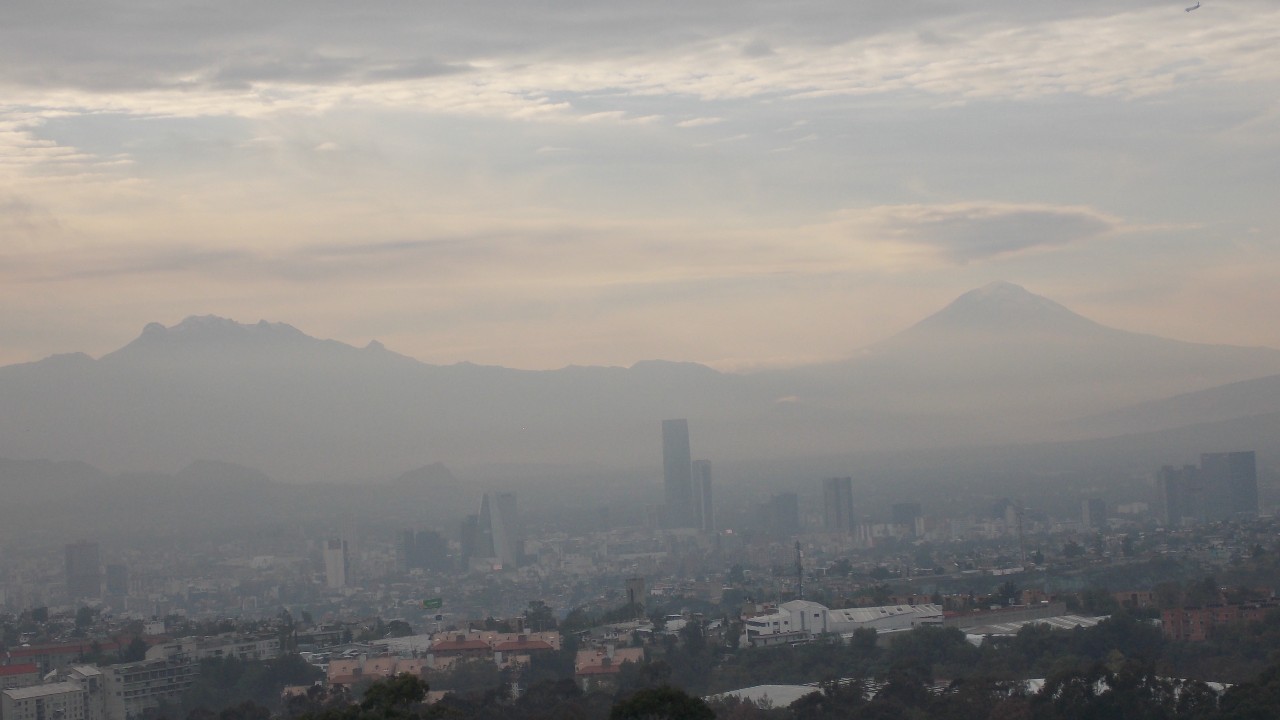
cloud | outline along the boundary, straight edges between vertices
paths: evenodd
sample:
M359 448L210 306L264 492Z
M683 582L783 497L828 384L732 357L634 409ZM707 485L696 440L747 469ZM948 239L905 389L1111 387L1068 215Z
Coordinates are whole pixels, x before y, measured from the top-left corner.
M720 117L698 117L677 122L676 126L682 128L690 128L707 126L721 123L725 120Z
M963 263L1038 250L1050 249L1093 239L1125 228L1122 219L1086 207L1026 204L987 203L972 202L940 205L893 205L841 213L846 232L873 243L888 243L927 248L951 262Z
M55 232L59 227L57 220L46 208L35 204L16 194L0 192L0 236L8 239L29 241Z
M523 7L454 8L443 17L406 4L389 9L324 6L291 16L288 1L232 19L194 7L172 7L134 28L107 12L54 20L44 7L27 7L26 20L0 28L0 82L11 102L46 108L108 109L135 113L256 115L290 109L315 112L355 102L441 113L552 120L578 115L598 119L623 116L620 109L578 107L579 96L664 97L683 103L757 98L804 100L913 93L941 104L1012 98L1026 100L1067 95L1130 98L1162 94L1178 87L1277 81L1280 77L1280 10L1269 4L1244 1L1217 6L1213 15L1189 18L1164 4L1119 8L1083 3L1051 13L1001 2L982 15L932 8L869 9L821 2L794 14L795 30L778 32L767 53L742 51L761 47L756 23L777 29L780 18L765 4L752 5L746 20L725 20L713 8L677 8L612 6L588 16L554 3L539 15ZM137 11L131 2L117 0L109 6ZM149 32L148 23L163 25L168 32ZM583 23L600 30L598 35L582 32Z

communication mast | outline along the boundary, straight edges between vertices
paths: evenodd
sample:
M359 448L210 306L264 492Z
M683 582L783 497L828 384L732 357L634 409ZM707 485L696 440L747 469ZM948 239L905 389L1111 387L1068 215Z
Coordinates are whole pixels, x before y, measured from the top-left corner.
M803 574L802 559L803 555L800 542L797 540L795 543L795 567L797 582L797 599L803 600L804 596Z

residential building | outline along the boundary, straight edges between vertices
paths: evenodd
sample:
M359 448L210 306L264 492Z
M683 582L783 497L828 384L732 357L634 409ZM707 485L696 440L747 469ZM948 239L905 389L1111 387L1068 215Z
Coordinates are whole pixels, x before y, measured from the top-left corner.
M324 541L323 552L323 557L325 572L325 586L330 589L340 589L346 587L348 582L348 551L347 541L340 539L332 538Z
M38 667L33 663L19 663L17 664L0 665L0 690L22 687L39 684L41 680L41 674Z
M1259 622L1270 612L1280 607L1275 603L1252 603L1248 604L1230 604L1166 609L1161 612L1162 630L1165 638L1171 640L1183 640L1196 642L1206 640L1214 627L1239 622Z
M88 693L76 682L55 682L25 687L0 690L0 717L4 720L89 720L87 705L89 701Z
M107 666L101 669L106 699L106 720L131 720L142 717L146 711L159 707L163 704L177 704L198 675L199 665L188 657L174 657Z

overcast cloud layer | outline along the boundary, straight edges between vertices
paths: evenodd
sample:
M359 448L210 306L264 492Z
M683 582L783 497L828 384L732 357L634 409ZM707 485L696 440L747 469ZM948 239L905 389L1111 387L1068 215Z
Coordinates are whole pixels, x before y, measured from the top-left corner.
M1001 277L1025 285L1105 323L1189 340L1280 346L1279 304L1280 6L1259 0L1208 0L1194 13L1178 2L702 2L226 2L9 0L0 17L0 364L76 350L100 354L126 343L149 320L171 324L192 313L289 322L312 334L362 344L374 336L392 348L430 362L474 361L532 368L670 358L744 367L840 357L903 327L965 290Z

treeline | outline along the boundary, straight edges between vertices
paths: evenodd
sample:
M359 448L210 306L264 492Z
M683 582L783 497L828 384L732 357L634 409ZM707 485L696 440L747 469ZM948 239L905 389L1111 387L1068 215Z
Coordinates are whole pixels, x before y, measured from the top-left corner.
M1161 678L1131 661L1113 669L1103 664L1054 675L1036 690L1025 683L987 678L967 678L938 688L909 666L892 667L873 684L866 681L826 682L785 709L731 698L706 701L665 683L614 694L583 692L572 680L544 681L515 697L501 688L463 695L449 694L436 703L426 704L427 683L408 674L372 685L359 702L329 703L292 716L293 720L438 720L456 718L474 720L716 720L1020 720L1270 720L1280 716L1280 665L1270 668L1255 680L1221 692L1201 682ZM219 720L267 720L268 714L239 707L223 713Z
M724 700L711 705L719 717L825 717L824 713L887 713L890 700L908 717L973 718L1092 717L1064 712L1097 712L1093 717L1188 718L1251 717L1221 714L1224 707L1267 706L1280 718L1280 690L1271 703L1264 688L1280 689L1275 679L1280 660L1280 612L1272 612L1261 622L1218 627L1203 643L1168 642L1150 621L1121 612L1093 627L1062 630L1031 624L1009 637L989 637L976 647L956 628L925 627L898 635L884 648L873 630L858 631L847 641L829 638L803 645L735 649L696 621L646 647L645 662L624 664L610 691L583 694L572 681L575 643L571 634L560 651L539 656L528 667L500 669L488 660L460 662L451 670L425 678L436 690L449 692L433 712L452 708L458 717L534 717L534 702L574 711L549 717L607 717L617 703L640 691L669 686L693 697L715 696L739 688L770 684L818 684L823 692L801 703L802 715ZM315 689L282 705L278 695L283 685L306 685L318 679L318 672L293 655L268 663L207 661L181 708L171 708L165 716L190 720L260 720L269 715L339 720L323 713L351 712L352 702L363 703L374 686L357 686L350 695ZM1222 700L1199 679L1236 685ZM873 699L853 690L859 683L885 686ZM1047 678L1044 690L1026 687L1026 678ZM1119 706L1138 714L1106 715Z

